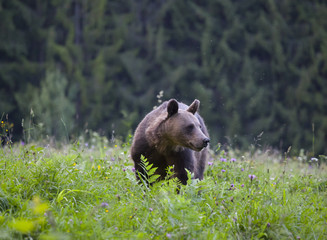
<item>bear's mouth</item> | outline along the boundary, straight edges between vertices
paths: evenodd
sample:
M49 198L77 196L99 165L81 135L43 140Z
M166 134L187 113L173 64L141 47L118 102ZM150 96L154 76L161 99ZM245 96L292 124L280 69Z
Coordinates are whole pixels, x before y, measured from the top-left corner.
M192 150L199 152L205 147L202 147L204 146L198 147L194 145L190 142L189 141L189 145Z

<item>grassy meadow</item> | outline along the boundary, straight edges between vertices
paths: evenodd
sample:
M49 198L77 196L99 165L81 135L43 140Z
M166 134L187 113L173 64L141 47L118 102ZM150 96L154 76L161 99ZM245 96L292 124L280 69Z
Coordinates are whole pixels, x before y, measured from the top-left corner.
M45 143L29 144L19 144L0 148L0 239L327 239L327 179L326 166L320 163L321 159L308 160L303 154L298 157L289 157L285 154L281 154L264 151L237 152L232 150L224 151L212 145L212 156L208 164L203 181L190 180L188 186L181 186L179 194L175 193L179 185L174 179L156 183L150 188L137 183L132 162L129 155L130 144L117 141L111 142L95 134L89 141L81 139L76 143L54 148Z

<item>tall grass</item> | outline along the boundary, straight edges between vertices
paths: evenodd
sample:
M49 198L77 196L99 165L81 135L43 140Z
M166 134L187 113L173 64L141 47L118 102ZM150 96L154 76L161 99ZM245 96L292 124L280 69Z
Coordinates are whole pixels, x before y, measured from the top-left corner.
M129 143L109 142L95 135L87 142L82 138L78 143L69 145L56 149L41 144L31 145L17 145L0 149L0 239L260 239L327 239L327 177L325 165L310 165L291 158L287 160L287 168L284 167L281 155L270 155L266 153L242 153L217 151L208 164L203 181L190 180L188 186L180 186L179 194L175 193L180 183L173 179L157 183L149 187L137 183L132 162L129 155Z

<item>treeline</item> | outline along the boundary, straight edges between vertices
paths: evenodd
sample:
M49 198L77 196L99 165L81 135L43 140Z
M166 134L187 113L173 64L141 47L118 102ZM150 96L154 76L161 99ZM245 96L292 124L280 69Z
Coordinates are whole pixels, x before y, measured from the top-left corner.
M76 136L86 129L92 129L110 136L114 130L116 135L125 136L132 132L139 120L157 104L157 94L162 90L164 100L174 97L188 104L196 98L201 101L201 112L207 123L214 144L220 142L236 147L247 147L251 144L269 145L284 151L290 146L297 150L303 148L315 154L327 152L327 6L324 1L258 0L237 1L227 0L177 0L109 0L80 1L76 0L0 0L0 110L3 120L8 113L10 123L14 123L13 136L16 140L27 137L23 133L21 125L26 129L38 129L44 134L58 137Z

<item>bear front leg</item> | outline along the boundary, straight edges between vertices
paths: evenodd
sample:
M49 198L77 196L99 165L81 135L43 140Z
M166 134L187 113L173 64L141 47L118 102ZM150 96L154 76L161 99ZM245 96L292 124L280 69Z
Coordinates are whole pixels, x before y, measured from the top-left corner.
M173 153L168 157L167 162L168 162L170 166L174 165L174 173L175 171L174 177L178 178L182 184L186 185L187 183L188 177L186 169L193 173L194 167L194 158L191 153L191 152L186 150L186 151L177 152Z

